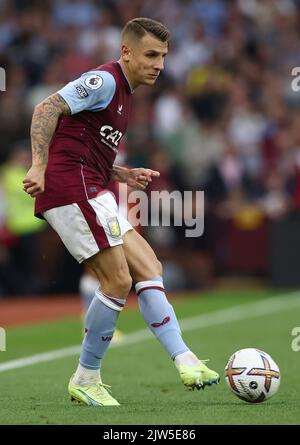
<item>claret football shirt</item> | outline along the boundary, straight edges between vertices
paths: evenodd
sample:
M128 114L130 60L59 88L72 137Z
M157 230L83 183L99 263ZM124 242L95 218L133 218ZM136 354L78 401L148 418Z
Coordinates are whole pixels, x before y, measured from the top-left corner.
M120 142L126 131L128 124L132 100L132 89L119 63L113 62L108 64L102 65L93 70L83 74L79 79L74 80L58 91L67 103L71 111L71 115L60 117L57 127L49 145L49 155L45 178L45 191L36 198L35 215L41 217L41 212L57 207L93 198L106 188L111 176L112 168Z

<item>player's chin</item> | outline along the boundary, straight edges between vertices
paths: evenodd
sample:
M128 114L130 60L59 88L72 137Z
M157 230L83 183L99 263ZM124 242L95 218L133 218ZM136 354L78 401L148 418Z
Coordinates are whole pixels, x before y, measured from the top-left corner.
M158 76L149 76L145 78L144 79L144 83L147 85L151 85L155 84L156 80L157 80Z

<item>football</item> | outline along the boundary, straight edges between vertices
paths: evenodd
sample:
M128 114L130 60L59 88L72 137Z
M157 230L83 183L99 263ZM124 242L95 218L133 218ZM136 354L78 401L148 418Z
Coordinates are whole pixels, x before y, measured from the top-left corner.
M245 348L234 353L229 359L226 366L225 371L226 382L233 393L242 400L252 403L260 403L272 397L278 391L280 384L280 371L278 366L272 358L266 353L258 349L252 348Z

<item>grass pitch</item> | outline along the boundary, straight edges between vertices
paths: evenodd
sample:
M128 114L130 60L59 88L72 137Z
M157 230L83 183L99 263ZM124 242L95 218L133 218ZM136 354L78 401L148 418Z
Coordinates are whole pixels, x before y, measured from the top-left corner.
M300 353L292 350L292 329L300 324L300 295L290 294L282 298L269 291L248 292L208 292L194 297L171 301L179 319L183 320L183 336L190 348L202 359L210 358L209 366L220 373L222 382L217 386L209 387L202 391L187 391L181 383L176 369L158 342L150 336L146 338L144 321L136 309L124 310L119 319L118 328L127 334L139 333L130 344L119 344L108 350L103 366L102 375L104 383L112 385L113 395L122 403L120 407L97 408L74 405L68 400L67 383L77 364L78 356L74 355L1 372L1 364L16 359L81 344L82 327L79 319L70 318L55 322L7 330L7 352L0 352L0 385L1 389L0 424L17 425L80 425L92 424L99 425L192 425L217 424L227 425L244 424L257 425L300 424L299 379ZM279 391L273 398L261 404L248 404L240 400L229 391L224 376L225 365L231 353L246 347L256 347L269 353L280 367L282 379ZM268 302L257 306L263 300Z

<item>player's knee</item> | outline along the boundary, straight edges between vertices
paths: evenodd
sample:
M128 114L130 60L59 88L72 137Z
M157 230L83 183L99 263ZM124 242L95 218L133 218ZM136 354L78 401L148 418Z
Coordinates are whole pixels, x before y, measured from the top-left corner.
M132 279L131 277L128 272L128 274L118 277L118 279L116 283L119 291L119 294L122 294L124 297L125 298L127 297L131 289L132 285Z
M111 296L115 296L126 299L131 289L132 283L132 279L128 272L116 271L116 272L106 284L106 292L104 292Z

